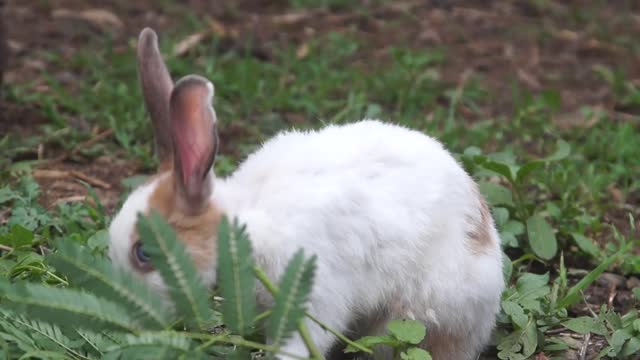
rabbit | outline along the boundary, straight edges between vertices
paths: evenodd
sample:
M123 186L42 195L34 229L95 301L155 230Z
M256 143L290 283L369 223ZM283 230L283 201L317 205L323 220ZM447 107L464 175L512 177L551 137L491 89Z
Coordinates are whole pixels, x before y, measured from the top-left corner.
M384 333L386 323L393 319L414 319L425 323L429 334L420 346L430 351L435 360L475 360L490 339L504 286L500 241L490 212L474 181L440 142L420 132L377 120L367 119L342 125L328 125L317 131L285 131L267 141L226 178L215 178L212 168L218 149L217 120L212 104L215 88L206 78L190 74L173 83L158 48L156 32L146 27L140 34L137 47L138 67L145 104L152 122L159 165L157 174L130 194L109 226L110 245L109 253L113 262L139 275L151 286L162 292L165 285L144 254L135 229L136 215L155 210L172 225L192 257L202 279L208 286L215 287L217 227L223 214L245 225L252 244L256 263L275 281L281 276L289 259L300 247L309 255L317 255L317 267L314 286L308 300L307 310L333 329L362 336ZM308 320L309 333L321 352L327 355L339 341L331 334ZM295 335L281 349L290 354L310 356L301 338ZM257 291L258 305L267 306L273 301L263 288ZM391 358L390 352L375 353L377 359Z

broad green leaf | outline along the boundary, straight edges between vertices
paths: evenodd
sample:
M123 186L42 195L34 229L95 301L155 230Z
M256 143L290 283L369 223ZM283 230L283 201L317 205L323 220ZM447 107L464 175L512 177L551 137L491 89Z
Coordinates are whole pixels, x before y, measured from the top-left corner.
M546 287L549 282L549 273L542 274L524 273L519 277L517 282L516 287L518 291L521 295L526 295L526 293L540 289Z
M354 341L358 344L370 349L378 345L388 345L394 347L400 346L401 342L394 337L387 335L383 335L379 336L366 336ZM346 353L353 353L361 351L349 344L344 351Z
M502 301L502 307L505 314L509 315L513 323L519 327L517 328L523 329L527 324L528 318L521 306L514 302L510 301Z
M576 244L580 250L593 257L597 257L601 251L597 247L592 240L578 233L571 233L572 237L576 243Z
M549 294L551 290L548 285L549 279L548 273L541 275L526 273L518 278L516 285L517 293L516 300L524 310L536 311L538 312L542 311L540 307L540 299Z
M513 264L509 257L504 253L502 253L503 270L504 280L505 278L505 283L510 283L511 276L513 271Z
M20 224L16 224L11 227L11 247L18 248L24 246L31 246L34 237L33 232L27 229Z
M632 289L632 292L637 300L640 300L640 287L637 287ZM638 331L640 331L639 329Z
M413 344L419 344L424 338L426 334L426 329L424 324L418 321L414 320L394 320L387 323L387 328L390 334L397 338L399 340L406 343Z
M620 353L625 342L633 336L630 331L629 331L625 329L619 329L615 331L614 332L612 336L611 335L610 345L614 348L616 353Z
M92 235L87 241L87 246L95 253L102 253L108 248L109 244L109 237L107 229L101 229Z
M488 202L493 206L501 205L514 206L513 202L511 190L501 185L494 183L485 181L478 184L481 194L486 197Z
M529 174L537 169L543 165L544 165L544 162L539 160L535 160L537 161L532 161L527 163L518 169L516 176L516 180L521 183Z
M512 233L506 232L500 232L499 234L503 248L515 248L519 247L519 244L517 239Z
M304 257L303 251L299 250L289 262L279 284L279 291L275 299L275 304L272 310L267 329L275 346L280 346L293 332L304 316L306 302L311 291L316 264L316 257L314 256L307 260Z
M510 166L504 163L499 162L491 160L487 160L481 164L484 168L492 171L498 174L503 176L511 182L513 183L515 178L514 172Z
M211 319L212 313L208 303L208 293L198 273L191 257L186 251L185 247L178 239L174 230L157 212L153 211L148 217L139 213L137 225L138 231L145 250L149 256L153 265L162 277L168 289L169 294L179 314L184 317L187 324L194 326L201 326Z
M500 228L509 221L509 212L506 208L500 207L495 207L492 209L492 213L497 227Z
M226 325L231 331L241 335L247 334L252 326L256 311L255 298L255 278L253 272L253 258L250 241L243 227L239 226L236 220L231 224L227 218L223 217L219 225L218 234L218 284L223 298L222 309L223 318Z
M640 319L637 319L633 321L632 325L635 330L640 333Z
M621 355L624 357L628 357L635 354L639 354L640 352L640 337L638 336L637 336L629 338L623 346L621 351Z
M537 215L534 215L528 219L526 224L529 242L530 245L534 253L539 257L545 260L550 260L556 255L558 246L556 237L551 227L544 218Z
M56 244L57 252L47 257L48 262L52 264L59 271L65 274L72 285L87 290L123 306L137 319L141 321L146 327L153 329L160 329L168 326L171 321L171 312L163 303L158 294L149 289L147 285L128 271L113 268L111 264L103 259L95 258L83 247L67 241L58 241Z
M594 327L595 319L591 317L585 316L574 318L567 321L563 322L563 326L564 326L568 329L581 334L586 334L592 332Z
M7 186L3 186L0 190L0 204L3 204L19 197L12 189Z
M24 282L20 282L13 284L0 278L0 297L4 298L3 305L21 314L26 314L30 317L54 324L88 329L98 331L105 329L122 330L132 332L140 328L139 323L117 304L91 294L73 289L65 289Z
M509 220L501 226L500 236L503 246L512 247L518 247L519 245L518 241L516 236L524 233L525 227L521 222L513 220Z
M570 348L565 342L558 338L551 338L549 339L545 339L544 351L552 352L562 351L570 349Z
M522 334L522 331L515 331L510 334L502 339L496 348L499 350L498 355L499 359L519 360L523 360L526 358L520 354L519 354L522 349L522 346L520 342L520 338Z
M513 220L508 220L502 227L502 231L511 233L512 234L516 235L520 235L524 233L525 229L524 225L521 222Z
M571 146L565 141L560 139L557 143L557 148L555 152L551 155L543 159L542 160L546 162L553 162L561 160L566 158L570 154L571 150Z
M422 349L418 348L411 348L407 350L407 351L400 354L402 360L431 360L432 358L430 354L426 351Z
M523 347L522 351L522 355L527 358L532 355L535 351L537 347L538 343L538 335L537 328L535 320L531 318L524 329L522 340Z

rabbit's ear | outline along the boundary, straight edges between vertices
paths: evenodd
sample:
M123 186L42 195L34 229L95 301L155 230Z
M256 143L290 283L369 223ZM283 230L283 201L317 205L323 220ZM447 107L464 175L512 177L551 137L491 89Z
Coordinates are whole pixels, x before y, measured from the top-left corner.
M137 47L138 69L142 90L146 108L150 115L154 130L155 146L155 151L160 163L159 171L168 170L173 164L172 156L173 156L172 144L169 120L169 103L170 97L173 87L173 82L163 60L158 47L158 41L156 33L151 28L145 28L140 33Z
M212 191L211 170L217 151L218 143L216 116L211 103L214 95L214 89L212 83L202 77L195 75L189 75L179 80L171 94L170 103L170 119L173 137L174 155L174 175L177 187L179 206L183 206L183 210L190 213L196 213L205 209Z

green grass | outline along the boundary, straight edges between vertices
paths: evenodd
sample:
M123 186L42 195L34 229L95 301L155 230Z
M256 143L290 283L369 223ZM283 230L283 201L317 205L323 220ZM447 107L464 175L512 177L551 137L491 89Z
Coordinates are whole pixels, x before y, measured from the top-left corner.
M243 129L242 136L220 139L232 145L233 153L222 153L215 167L219 176L232 172L240 160L277 131L291 126L317 128L324 124L353 121L365 117L375 117L400 123L426 132L441 139L480 182L483 193L488 197L508 256L504 271L510 287L505 293L494 347L487 350L486 358L523 359L543 351L549 357L562 359L564 350L582 345L561 336L566 332L603 337L607 345L601 355L623 357L640 348L640 321L636 310L621 314L603 304L599 311L586 312L574 307L587 301L582 295L604 270L637 277L640 272L639 238L632 215L640 194L638 148L640 132L636 123L603 117L591 128L562 130L553 125L561 104L558 92L553 89L536 96L513 88L514 112L494 119L482 118L471 125L459 112L463 106L476 118L481 117L479 106L490 101L490 92L482 87L480 79L471 78L462 90L445 84L438 77L447 60L447 49L394 47L381 60L369 62L367 45L348 32L319 34L309 45L309 53L299 60L295 47L274 48L272 61L259 60L242 50L215 53L218 38L205 41L184 57L166 59L175 78L194 72L210 78L216 87L215 107L223 130L232 126ZM142 163L147 172L155 166L151 145L151 132L138 89L133 44L125 51L114 51L107 41L104 47L81 52L69 61L51 56L58 65L81 75L73 90L48 77L51 93L30 92L30 84L8 89L8 101L37 107L49 121L38 135L28 138L0 138L0 152L16 159L28 149L41 142L69 150L92 136L69 123L70 117L79 117L92 126L114 129L114 136L83 150L81 155L89 160L102 155L123 156ZM107 242L105 228L111 217L98 201L60 205L53 209L45 209L37 202L42 189L27 174L33 161L0 161L0 209L12 208L6 224L0 226L0 276L17 281L27 280L55 287L66 287L70 276L53 267L45 256L58 240L73 241L95 257L105 257ZM76 336L62 347L29 330L37 326L44 335L54 332L26 319L12 320L4 312L0 324L0 352L12 359L25 352L40 351L43 358L63 354L74 359L78 348L91 343L86 336ZM599 69L622 106L637 107L640 103L640 89L627 81L618 69ZM160 34L164 54L170 54L172 45L185 34L201 25L192 19L174 34ZM291 0L292 7L326 6L347 11L347 2L336 0L318 2ZM231 351L219 343L202 340L197 344L209 346L218 353ZM605 215L619 218L620 230L604 222ZM629 304L638 309L640 291L637 287ZM610 196L612 186L622 194L622 203Z

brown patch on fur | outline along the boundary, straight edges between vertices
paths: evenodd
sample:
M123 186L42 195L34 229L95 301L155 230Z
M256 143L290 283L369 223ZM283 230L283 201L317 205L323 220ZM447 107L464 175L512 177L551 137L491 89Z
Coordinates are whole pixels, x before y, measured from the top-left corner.
M494 244L494 239L492 236L492 220L491 213L484 199L476 187L474 192L479 204L479 216L468 215L468 221L470 225L470 228L467 233L468 238L467 245L473 254L485 254L490 247Z
M201 271L205 271L214 264L214 260L217 254L216 238L218 225L222 214L214 205L210 203L202 210L194 214L184 212L177 204L177 197L175 181L172 171L158 175L163 176L151 196L149 202L149 211L154 210L158 212L175 230L179 238L184 242L192 257L197 268ZM136 239L132 239L132 246Z

